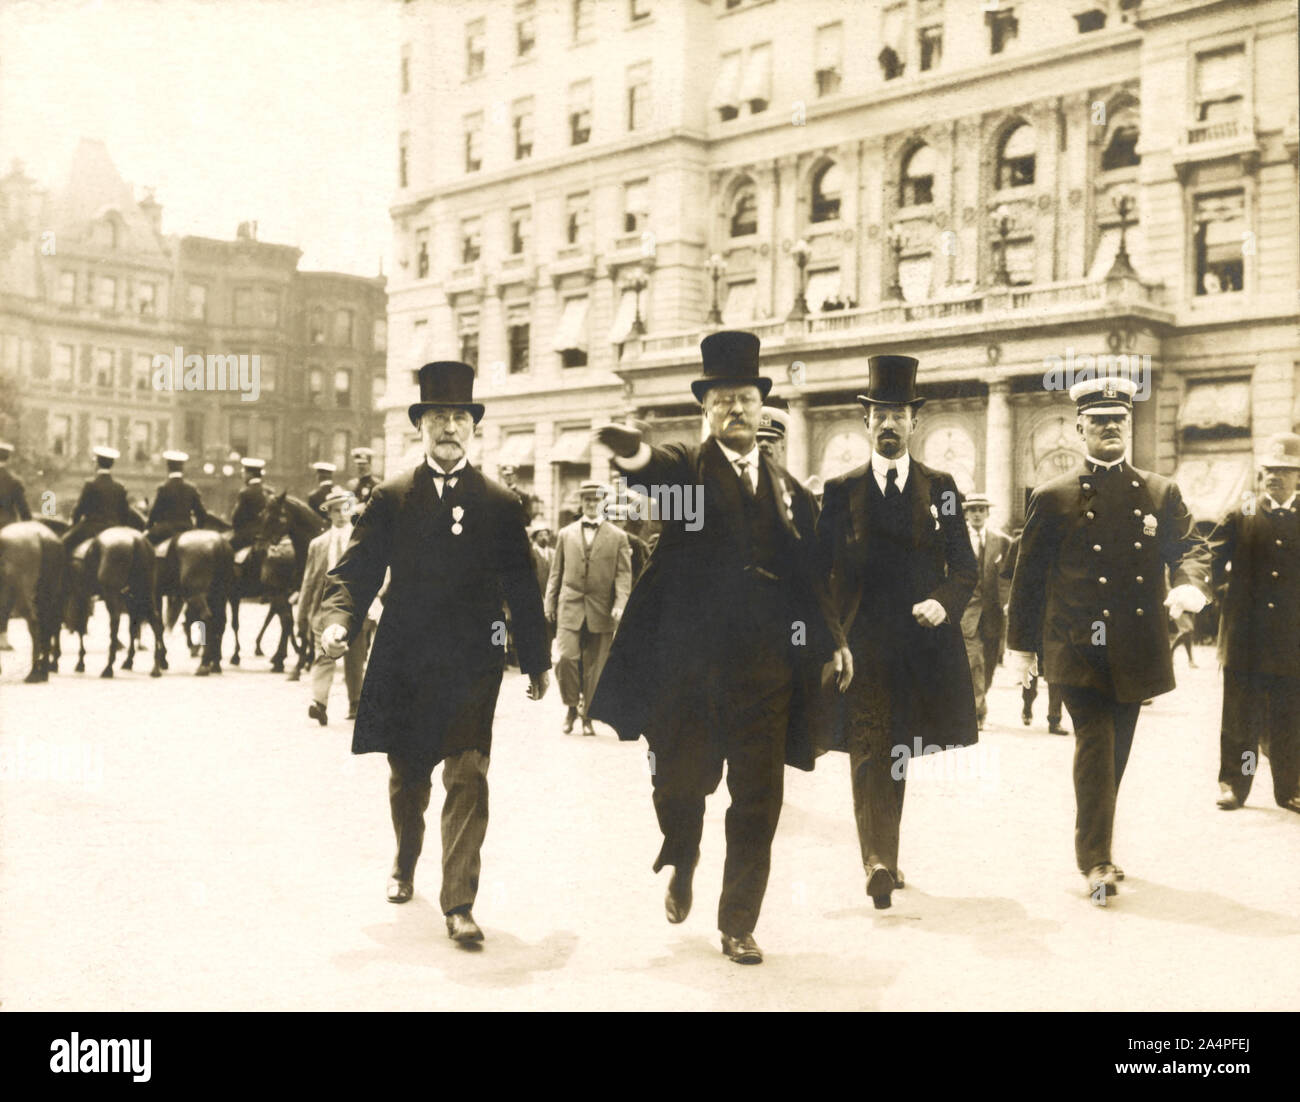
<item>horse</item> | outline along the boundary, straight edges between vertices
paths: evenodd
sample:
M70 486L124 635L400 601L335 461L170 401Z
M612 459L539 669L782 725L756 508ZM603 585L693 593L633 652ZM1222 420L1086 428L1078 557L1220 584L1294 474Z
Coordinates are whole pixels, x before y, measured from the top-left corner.
M0 622L7 620L11 611L25 617L32 643L32 666L24 681L30 683L47 682L49 672L56 672L60 649L60 618L65 580L66 558L62 543L51 527L39 521L18 521L0 528Z
M180 533L171 539L163 560L158 589L158 603L160 607L165 596L167 602L166 629L172 630L184 607L186 636L190 643L192 656L202 655L196 676L221 674L221 648L226 625L226 605L234 591L235 577L233 554L229 541L218 532L205 527ZM192 625L199 622L203 629L201 646L193 642Z
M243 597L262 596L267 600L272 614L278 618L281 631L280 639L271 661L272 672L284 672L284 664L291 641L301 660L302 652L293 630L293 618L290 596L300 587L305 570L307 548L311 540L325 528L327 521L305 502L282 491L270 499L259 522L257 545L266 549L259 561L255 585L248 565L231 595L231 620L235 638L235 648L230 664L237 665L239 661L239 602ZM286 535L292 547L291 551L280 546ZM255 561L256 556L250 556L249 565Z
M72 557L68 572L67 624L79 636L78 673L85 671L85 636L95 596L99 596L104 602L110 620L110 645L107 663L100 676L111 679L119 649L118 629L122 614L127 613L129 646L122 669L133 669L137 637L141 623L148 623L154 638L154 664L149 676L159 678L166 663L161 623L156 604L154 549L141 532L127 526L112 526L81 545Z

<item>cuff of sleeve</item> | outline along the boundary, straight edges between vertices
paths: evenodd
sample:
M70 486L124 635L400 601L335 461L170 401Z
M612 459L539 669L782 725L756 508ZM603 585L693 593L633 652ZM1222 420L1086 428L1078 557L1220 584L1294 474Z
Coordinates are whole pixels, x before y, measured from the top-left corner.
M643 441L634 455L627 458L614 457L613 462L621 469L627 471L636 471L647 465L651 457L651 451L648 444Z

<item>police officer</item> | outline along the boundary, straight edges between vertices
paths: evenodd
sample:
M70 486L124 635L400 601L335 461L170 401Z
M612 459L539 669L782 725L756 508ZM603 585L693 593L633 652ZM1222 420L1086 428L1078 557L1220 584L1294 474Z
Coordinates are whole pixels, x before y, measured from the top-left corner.
M350 482L348 488L353 494L357 507L363 507L368 502L373 489L381 483L371 472L374 451L366 446L352 449L351 456L357 471L357 477ZM358 516L358 508L353 509L353 524Z
M1297 489L1300 479L1300 435L1282 432L1266 440L1260 460L1265 487L1227 515L1211 536L1215 581L1227 581L1221 616L1221 649L1224 680L1218 806L1225 811L1240 808L1249 793L1261 742L1269 758L1276 804L1300 813L1300 522Z
M13 445L0 441L0 527L21 520L31 520L30 510L26 501L24 484L8 470L8 462L13 452Z
M202 503L198 488L184 479L184 465L189 456L181 451L171 450L162 453L169 472L166 480L157 488L152 506L149 511L146 537L154 546L181 532L202 526L209 517Z
M787 467L788 404L786 400L774 395L769 395L764 401L760 413L759 425L756 435L760 451L768 455L780 466Z
M1113 863L1111 850L1116 800L1142 702L1175 688L1166 629L1167 612L1199 611L1207 600L1209 550L1196 532L1177 485L1170 478L1135 468L1125 459L1135 384L1129 379L1105 377L1076 383L1069 393L1077 405L1076 427L1086 447L1085 469L1061 475L1038 487L1030 500L1011 590L1008 624L1009 663L1021 681L1036 667L1036 651L1044 653L1046 680L1059 686L1075 728L1076 858L1094 903L1104 906L1123 874ZM1165 567L1172 572L1173 589L1166 594Z
M72 514L72 526L61 536L65 547L71 555L81 543L97 535L109 527L120 525L139 527L139 522L130 509L126 490L110 473L113 465L121 453L110 447L97 445L92 450L95 457L98 471L95 477L85 482Z
M256 537L258 523L266 506L268 493L263 483L265 459L245 457L241 461L247 482L240 492L231 519L232 528L231 543L232 549L236 551L252 544Z
M323 461L318 461L310 465L316 474L318 485L308 496L307 501L313 510L320 512L322 504L334 488L334 475L337 469L335 464Z

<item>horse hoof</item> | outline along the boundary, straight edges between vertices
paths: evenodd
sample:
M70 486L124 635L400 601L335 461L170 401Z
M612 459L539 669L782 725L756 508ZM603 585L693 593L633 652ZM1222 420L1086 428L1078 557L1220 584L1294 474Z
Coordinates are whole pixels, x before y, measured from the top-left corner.
M272 663L270 668L272 672L279 673L284 673L284 663Z
M134 666L133 664L133 660L129 659L125 661L122 667L123 671L128 671L133 670Z
M286 679L291 682L297 682L300 678L300 673L297 669L290 671Z
M232 666L236 666L240 665L240 657L237 653L230 658L230 663Z
M113 678L114 674L114 671L112 667L109 667L104 669L101 673L100 678Z
M166 659L162 658L159 662L159 665L162 670L169 670L169 665Z
M45 672L32 671L24 679L26 683L39 683L48 681L48 676Z
M190 657L195 658L199 656L199 648L196 646L190 646Z
M208 676L211 671L209 666L206 664L202 664L196 671L195 676L203 677Z
M215 675L221 675L223 671L219 663L214 663L211 668L211 672Z
M85 673L85 667L84 662L79 661L75 667L75 672L80 673Z
M156 667L151 670L150 677L153 678L157 678L161 677L162 672L160 668Z
M264 655L264 653L260 647L261 646L255 646L254 655L259 657Z

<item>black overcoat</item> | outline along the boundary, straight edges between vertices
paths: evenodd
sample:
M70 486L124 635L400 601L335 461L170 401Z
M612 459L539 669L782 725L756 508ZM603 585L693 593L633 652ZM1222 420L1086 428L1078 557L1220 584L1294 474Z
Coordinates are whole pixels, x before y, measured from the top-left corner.
M470 465L461 469L440 500L427 462L378 485L354 529L347 549L328 577L321 607L321 625L344 624L350 642L358 633L388 569L392 572L361 693L352 744L353 753L380 752L436 761L469 748L490 755L493 714L503 674L506 639L503 600L509 605L520 668L527 675L549 670L549 639L523 519L514 495Z
M960 622L977 580L977 566L953 476L910 458L908 475L911 506L910 543L904 547L904 592L888 589L865 569L867 545L873 533L870 463L827 482L817 527L822 570L829 570L835 606L854 655L854 682L836 714L836 724L820 734L819 748L846 750L852 701L874 694L884 703L882 721L895 734L922 740L922 749L965 747L979 740L973 690ZM939 601L948 616L938 627L922 626L910 616L910 607L927 599ZM887 606L904 614L882 616Z
M645 734L654 753L669 753L690 724L682 725L682 715L699 715L698 737L706 737L707 708L743 710L752 701L735 699L734 644L719 627L731 623L747 554L743 537L741 487L736 473L712 438L701 445L670 445L652 448L650 463L625 475L630 484L658 487L702 488L701 524L692 532L684 515L664 519L662 532L645 569L632 590L589 710L591 717L610 724L626 742ZM824 580L816 574L814 504L811 494L765 454L759 460L773 489L784 536L780 556L793 618L804 626L790 650L795 681L786 730L786 763L807 770L814 766L813 731L826 698L821 685L822 668L842 638Z

